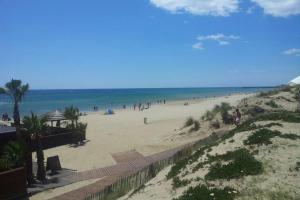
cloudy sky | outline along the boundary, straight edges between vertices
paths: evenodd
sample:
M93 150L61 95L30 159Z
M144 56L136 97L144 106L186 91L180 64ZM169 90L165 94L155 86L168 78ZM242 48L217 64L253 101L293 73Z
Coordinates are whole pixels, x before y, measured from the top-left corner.
M28 0L24 1L12 0L0 0L0 86L12 78L19 78L28 83L35 89L62 88L132 88L155 87L205 87L228 86L267 86L285 83L296 76L300 75L300 0L100 0L42 0Z

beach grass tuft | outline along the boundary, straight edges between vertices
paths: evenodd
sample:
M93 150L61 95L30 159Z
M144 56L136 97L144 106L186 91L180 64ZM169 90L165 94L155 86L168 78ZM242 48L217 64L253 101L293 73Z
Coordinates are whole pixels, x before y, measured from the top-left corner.
M247 175L256 175L262 173L263 169L262 163L254 158L247 149L242 148L232 152L227 152L226 154L222 155L218 155L211 158L213 160L217 160L217 163L210 166L209 172L204 177L208 180L225 179L229 180L231 179L240 178ZM222 164L221 161L231 161L227 164Z
M234 198L238 193L235 189L228 187L223 188L225 189L211 188L207 187L209 186L203 185L198 185L194 187L191 187L183 193L180 197L172 199L175 200L214 200L218 199L227 200L233 200Z
M279 108L279 105L277 104L276 103L274 100L271 100L265 103L265 104L273 108Z

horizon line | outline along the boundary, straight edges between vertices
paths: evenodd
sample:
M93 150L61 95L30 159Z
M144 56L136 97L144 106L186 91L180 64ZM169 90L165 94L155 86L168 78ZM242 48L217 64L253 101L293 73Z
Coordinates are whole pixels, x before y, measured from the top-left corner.
M189 89L196 88L194 89L201 88L272 88L280 86L281 85L275 85L271 86L217 86L199 87L195 86L189 87L138 87L120 88L83 88L39 88L29 89L32 90L112 90L129 89Z

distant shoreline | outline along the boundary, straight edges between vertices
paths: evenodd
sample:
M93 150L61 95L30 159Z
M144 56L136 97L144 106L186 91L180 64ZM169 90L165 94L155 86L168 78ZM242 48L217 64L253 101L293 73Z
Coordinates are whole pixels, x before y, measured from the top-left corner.
M200 99L217 96L215 97L225 96L230 94L243 93L251 93L269 90L269 87L260 88L254 87L224 87L222 88L181 88L137 89L94 89L58 90L30 90L28 94L26 95L24 100L20 105L20 112L21 116L27 115L32 111L37 114L41 114L57 110L63 111L65 107L72 105L79 108L80 112L84 113L87 112L93 112L93 107L98 107L98 111L104 111L110 108L113 109L121 109L124 104L128 108L132 108L134 104L152 102L152 104L156 104L157 100L166 100L166 102L183 101L194 99ZM0 113L8 113L11 117L12 113L12 108L11 101L8 97L1 95L0 98Z

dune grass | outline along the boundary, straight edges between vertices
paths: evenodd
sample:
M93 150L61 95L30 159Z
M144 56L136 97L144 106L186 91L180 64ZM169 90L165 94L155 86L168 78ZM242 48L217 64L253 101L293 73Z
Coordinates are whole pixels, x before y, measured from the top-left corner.
M177 176L175 176L172 181L172 185L173 189L174 189L188 185L191 181L191 180L184 179L182 180Z
M277 131L270 130L266 128L264 128L256 131L245 140L244 143L246 145L267 145L272 144L272 143L271 139L275 137L281 137L279 138L289 139L293 140L300 139L300 136L299 136L295 134L282 134L281 132Z
M194 124L194 120L193 117L188 117L185 122L183 127L186 128L184 127L188 127Z
M243 148L232 152L227 152L226 154L222 155L215 156L213 159L218 159L219 161L215 164L211 165L209 171L205 176L205 179L209 180L224 179L231 180L229 179L239 178L248 175L256 175L262 173L263 169L262 163L254 158L250 153L248 150ZM227 164L221 164L220 160L221 161L229 161L229 163Z
M197 185L199 186L191 187L183 193L180 197L172 199L175 200L218 200L216 199L225 200L233 200L235 196L236 196L238 192L232 188L228 187L226 187L223 189L214 188L210 188L204 185Z
M276 103L274 100L271 100L265 103L265 104L273 108L279 108L279 105L277 104Z

